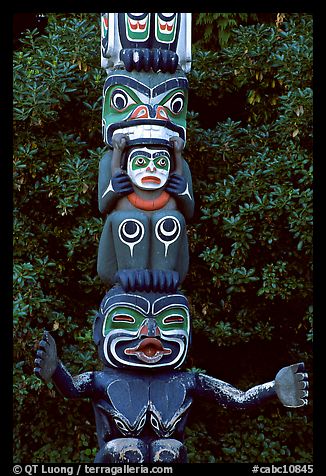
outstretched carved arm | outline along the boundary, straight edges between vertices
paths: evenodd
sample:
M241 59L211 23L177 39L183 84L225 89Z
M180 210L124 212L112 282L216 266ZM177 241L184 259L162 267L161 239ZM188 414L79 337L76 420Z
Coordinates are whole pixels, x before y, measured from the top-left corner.
M48 331L45 331L39 345L36 356L34 372L38 378L47 383L51 381L55 384L60 393L65 397L72 398L86 397L91 396L94 391L93 372L87 372L77 376L73 377L58 358L55 341Z
M223 406L244 409L258 405L277 396L283 405L289 407L299 407L307 404L308 389L307 373L304 372L304 363L298 363L281 369L278 373L273 381L256 386L246 391L242 391L225 382L201 373L197 375L196 393L201 397L212 399Z
M256 386L246 391L242 391L223 381L204 374L198 374L197 381L196 391L200 397L216 401L216 402L224 407L231 407L239 409L245 409L259 404L266 400L270 399L276 396L274 385L274 381Z

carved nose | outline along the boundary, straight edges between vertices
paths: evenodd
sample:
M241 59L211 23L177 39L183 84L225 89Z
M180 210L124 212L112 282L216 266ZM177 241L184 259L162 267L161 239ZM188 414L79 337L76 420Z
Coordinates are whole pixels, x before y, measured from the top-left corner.
M146 319L141 327L140 332L140 336L153 337L158 337L161 335L160 330L154 318L149 318L147 319Z
M164 120L168 120L168 116L166 112L164 107L160 105L138 105L134 110L128 120L141 119L148 119L150 118Z

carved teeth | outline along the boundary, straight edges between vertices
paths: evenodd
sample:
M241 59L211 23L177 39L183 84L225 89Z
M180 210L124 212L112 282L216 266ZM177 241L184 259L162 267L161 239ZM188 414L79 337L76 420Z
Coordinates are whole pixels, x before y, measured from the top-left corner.
M131 140L142 139L140 138L149 139L154 139L169 140L170 137L175 136L179 136L178 133L162 126L148 124L146 125L141 125L129 127L118 129L114 131L113 136L116 134L121 133L129 135Z

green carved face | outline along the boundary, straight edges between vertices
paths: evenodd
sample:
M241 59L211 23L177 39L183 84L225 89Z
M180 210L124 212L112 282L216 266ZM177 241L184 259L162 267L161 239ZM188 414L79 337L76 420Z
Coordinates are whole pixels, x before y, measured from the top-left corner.
M107 77L104 87L103 110L102 118L104 142L112 146L112 136L116 133L121 133L129 135L129 145L144 144L148 143L153 144L169 145L169 139L173 136L180 136L184 141L186 134L186 120L188 83L184 73L178 71L178 75L166 73L150 73L134 72L130 73L118 70Z
M121 293L111 290L102 302L101 311L101 337L100 350L105 363L118 367L139 367L148 368L169 367L176 368L182 364L186 356L189 342L190 326L189 310L186 298L182 294L166 295L160 295L142 292L138 293Z

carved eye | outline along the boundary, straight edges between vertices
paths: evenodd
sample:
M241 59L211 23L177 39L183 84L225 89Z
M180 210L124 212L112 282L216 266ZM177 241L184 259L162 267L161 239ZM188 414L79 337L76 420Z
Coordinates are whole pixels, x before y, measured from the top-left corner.
M168 316L163 319L163 323L165 324L169 324L182 323L184 322L184 318L182 316L176 315L171 315L173 316Z
M182 111L184 104L184 94L181 92L176 92L170 99L164 103L164 107L168 108L173 114L178 114Z
M146 159L142 157L140 157L135 160L135 164L140 167L144 167L147 163Z
M161 167L166 167L167 163L167 159L163 157L157 161L157 165Z
M117 322L125 322L134 323L135 321L135 320L132 316L126 315L115 315L117 316L113 316L112 321Z
M133 104L137 104L135 102L128 93L121 89L116 89L112 92L111 97L111 106L118 111L123 111L129 106Z

